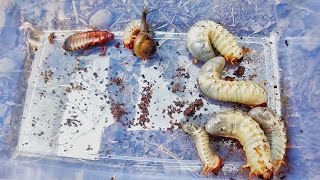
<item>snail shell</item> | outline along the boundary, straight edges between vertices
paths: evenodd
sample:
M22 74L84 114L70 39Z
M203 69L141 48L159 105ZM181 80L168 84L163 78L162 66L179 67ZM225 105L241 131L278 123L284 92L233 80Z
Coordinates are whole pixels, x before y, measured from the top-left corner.
M156 44L155 42L148 33L144 32L140 32L137 36L134 42L134 52L136 55L138 57L145 60L148 59L150 59L153 54L155 54L156 50Z

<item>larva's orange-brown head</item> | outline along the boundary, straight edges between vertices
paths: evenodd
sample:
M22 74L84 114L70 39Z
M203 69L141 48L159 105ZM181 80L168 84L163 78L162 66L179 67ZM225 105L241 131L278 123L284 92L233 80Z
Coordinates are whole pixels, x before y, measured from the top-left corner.
M260 179L269 180L273 178L273 168L269 170L262 174L258 175L258 176Z

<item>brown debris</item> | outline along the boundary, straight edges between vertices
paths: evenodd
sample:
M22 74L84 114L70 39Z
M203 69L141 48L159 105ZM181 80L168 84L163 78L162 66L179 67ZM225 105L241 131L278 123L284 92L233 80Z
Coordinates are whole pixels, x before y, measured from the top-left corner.
M186 102L184 101L173 101L176 106L181 108L185 106Z
M227 81L234 81L235 77L226 76L225 79Z
M102 46L100 50L100 52L99 56L101 57L106 56L106 47L104 46Z
M54 73L50 70L45 70L45 71L40 73L40 75L44 77L44 82L47 83Z
M123 79L118 77L114 78L111 78L111 84L115 83L119 88L120 90L121 91L125 90L125 87L123 83Z
M85 86L84 88L82 84L83 83L78 84L70 83L70 87L68 87L64 90L68 93L69 93L73 90L86 90Z
M111 107L110 109L114 119L117 121L115 122L120 122L120 118L126 113L124 107L124 103L115 102L112 98L111 101Z
M251 74L253 75L249 75L249 80L252 81L253 81L254 78L258 76L255 74Z
M195 114L196 110L201 110L199 109L203 106L203 102L202 99L197 99L196 101L192 103L185 109L184 114L186 116L191 116Z
M50 33L48 37L48 40L50 44L54 44L53 43L55 37L54 33Z
M175 93L178 91L179 91L180 87L180 84L178 83L174 83L172 86L172 92Z
M190 77L190 75L187 71L186 73L186 69L183 67L178 67L176 70L176 74L171 78L179 77L183 77L187 79L191 78Z
M198 64L199 62L199 60L195 58L194 58L192 62L194 64Z
M143 87L142 96L138 105L138 106L141 111L139 112L141 113L139 119L138 117L139 123L142 127L146 128L146 123L149 122L150 122L150 120L148 116L149 115L149 111L148 109L150 106L150 101L152 97L152 93L153 93L152 89L151 89L153 85L148 82L148 85L145 87Z
M236 71L234 71L233 75L237 75L235 76L240 77L244 74L245 70L245 67L243 66L239 66Z
M172 115L172 114L176 113L180 114L182 112L181 109L182 108L178 108L172 105L169 105L167 108L167 112L168 116L172 119L174 119Z

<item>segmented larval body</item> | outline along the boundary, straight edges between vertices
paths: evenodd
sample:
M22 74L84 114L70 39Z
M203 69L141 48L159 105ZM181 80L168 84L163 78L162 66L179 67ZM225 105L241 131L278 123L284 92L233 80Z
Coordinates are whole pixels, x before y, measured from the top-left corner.
M214 52L213 47L223 56L229 61L233 63L242 58L244 53L242 47L240 47L237 41L233 35L226 29L219 24L209 20L201 20L194 24L189 30L187 34L187 46L192 55L196 58L200 60L205 62L209 60L215 56Z
M222 167L222 161L219 157L219 156L214 153L211 149L209 143L209 137L207 132L202 128L196 124L192 123L187 123L182 126L183 130L187 133L193 138L196 145L197 151L199 156L201 160L204 164L204 166L202 169L202 171L204 175L208 175L210 173L218 173L218 172Z
M126 48L132 49L134 45L135 37L138 33L139 34L141 26L141 19L137 19L130 21L126 26L124 30L123 37L123 43Z
M225 59L222 57L215 57L208 61L201 67L198 78L199 86L203 93L209 97L217 100L224 101L236 102L244 104L251 106L256 106L267 102L267 94L264 89L257 84L251 81L245 82L247 81L228 81L220 79L223 70L225 65Z
M277 172L283 163L283 159L285 154L287 141L286 129L284 123L280 117L270 109L269 108L261 107L257 107L252 109L248 112L248 115L254 119L260 126L264 131L270 145L271 150L272 154L272 161L275 171L276 172Z
M106 42L114 38L114 34L110 32L106 31L88 31L86 32L82 32L74 34L68 37L65 41L63 45L63 49L67 51L74 51L87 48L88 46L92 46L97 44L101 44Z
M250 179L254 173L259 177L266 179L271 179L274 173L272 162L272 157L269 142L268 144L267 138L257 122L256 122L249 116L245 115L240 112L227 111L227 112L218 113L212 116L205 126L205 129L209 134L217 136L228 137L238 139L242 145L247 157L247 161L246 165L241 168L250 168Z

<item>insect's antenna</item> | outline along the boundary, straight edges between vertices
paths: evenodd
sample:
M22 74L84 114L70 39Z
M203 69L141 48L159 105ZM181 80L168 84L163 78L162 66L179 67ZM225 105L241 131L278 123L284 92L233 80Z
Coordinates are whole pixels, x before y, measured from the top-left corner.
M149 9L146 7L144 7L143 12L147 14L157 10L160 8L155 8L151 10L147 10Z

